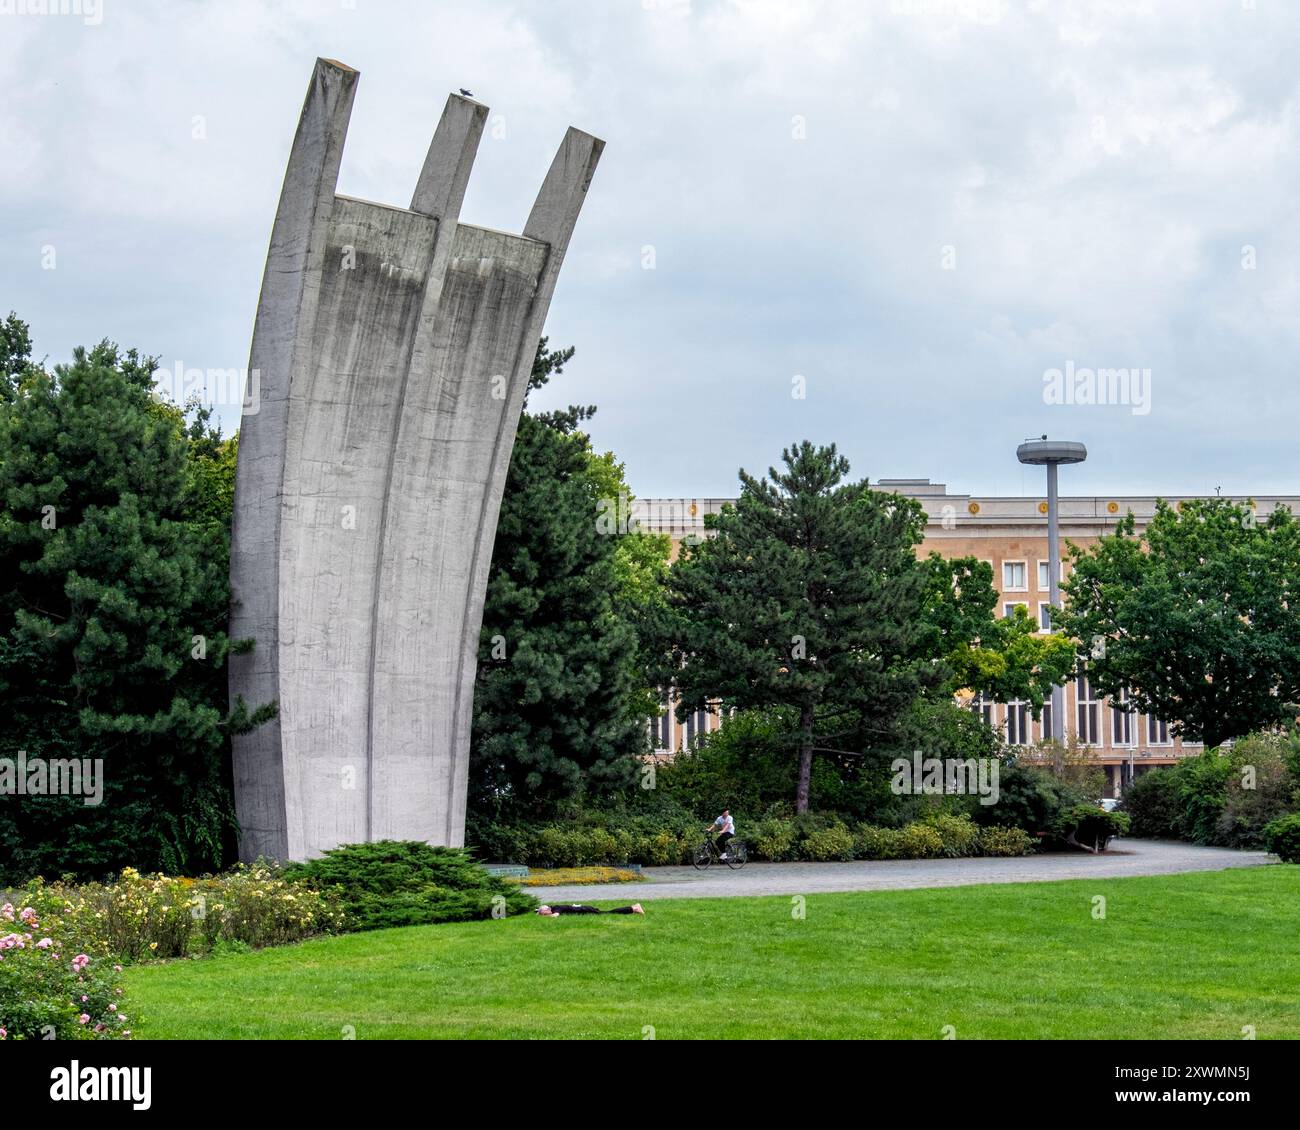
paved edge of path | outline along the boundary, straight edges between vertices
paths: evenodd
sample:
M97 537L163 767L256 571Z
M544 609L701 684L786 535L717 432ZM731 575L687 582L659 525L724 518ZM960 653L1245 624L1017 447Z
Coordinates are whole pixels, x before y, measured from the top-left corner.
M646 868L641 882L521 888L543 902L582 902L615 900L627 903L676 898L746 897L931 888L1180 874L1269 865L1276 861L1266 852L1207 847L1168 841L1129 840L1117 840L1106 854L1096 856L1086 853L1053 853L1026 857L872 861L833 863L751 863L737 872L716 865L701 873L689 867Z

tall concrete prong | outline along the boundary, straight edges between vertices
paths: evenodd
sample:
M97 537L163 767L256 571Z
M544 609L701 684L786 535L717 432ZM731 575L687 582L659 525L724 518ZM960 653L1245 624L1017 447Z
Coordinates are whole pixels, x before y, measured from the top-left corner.
M279 703L279 719L234 740L242 855L303 859L342 843L392 837L459 846L463 841L473 686L487 577L500 502L532 361L561 263L603 143L570 129L521 236L464 225L459 213L488 109L455 94L447 100L408 211L336 195L334 188L355 71L322 61L313 79L276 221L254 338L253 366L263 365L263 411L245 417L239 461L232 577L235 635L254 638L256 651L231 663L231 700Z
M323 261L342 154L359 73L335 61L317 60L294 138L272 232L251 348L250 370L259 380L258 398L246 405L241 425L231 552L231 639L253 638L255 651L230 657L229 684L232 703L242 701L250 708L280 700L279 614L282 489L293 370L310 348ZM234 781L242 858L285 857L288 851L285 778L280 717L236 738L233 751Z
M442 219L449 216L453 221L458 217L489 108L482 104L454 94L449 96L429 149L412 199L411 210Z

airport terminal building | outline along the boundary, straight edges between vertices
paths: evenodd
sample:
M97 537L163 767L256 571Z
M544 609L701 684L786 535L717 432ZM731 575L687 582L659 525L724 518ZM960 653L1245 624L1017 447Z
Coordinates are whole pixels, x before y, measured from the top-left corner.
M1048 572L1047 502L1043 496L985 497L949 493L945 485L925 479L882 479L874 484L877 489L917 499L928 518L920 555L937 552L946 557L973 557L990 563L998 596L996 616L1013 614L1015 605L1023 605L1046 632L1050 615ZM1180 757L1201 752L1203 746L1174 737L1167 722L1115 708L1111 700L1096 696L1085 673L1065 686L1065 733L1091 749L1106 772L1106 796L1119 796L1127 782L1150 767L1172 763ZM1156 512L1156 496L1060 497L1060 530L1062 541L1085 547L1108 535L1131 510L1139 535ZM704 518L734 499L714 498L638 499L632 512L647 532L666 533L673 539L674 556L683 539L705 537ZM978 713L1012 746L1035 746L1051 735L1050 701L1037 721L1024 702L994 702L977 696L964 698L963 703ZM719 728L720 717L701 710L679 723L672 713L670 696L665 697L663 715L650 721L654 747L668 755L688 746L698 734ZM1262 518L1281 504L1300 514L1300 496L1255 496L1250 500ZM1062 579L1069 576L1069 561L1063 549ZM1174 505L1185 498L1172 496L1165 500Z

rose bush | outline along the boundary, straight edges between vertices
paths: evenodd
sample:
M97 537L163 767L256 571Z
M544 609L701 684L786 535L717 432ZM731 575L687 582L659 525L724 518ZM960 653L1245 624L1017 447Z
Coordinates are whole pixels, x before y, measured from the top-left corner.
M109 961L101 945L90 944L91 954L80 948L79 923L60 914L60 904L52 898L35 899L39 906L4 903L0 911L0 936L0 1040L45 1039L83 1040L129 1038L129 1020L121 1007L120 966Z

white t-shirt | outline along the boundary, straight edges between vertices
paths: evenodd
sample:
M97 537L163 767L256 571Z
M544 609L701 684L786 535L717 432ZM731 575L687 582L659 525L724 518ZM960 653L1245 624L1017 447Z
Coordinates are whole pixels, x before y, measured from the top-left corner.
M715 822L715 826L719 827L720 833L725 833L734 834L734 819L729 815L721 816Z

